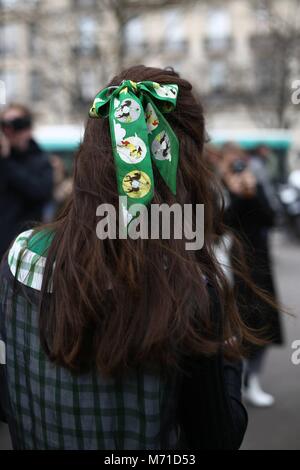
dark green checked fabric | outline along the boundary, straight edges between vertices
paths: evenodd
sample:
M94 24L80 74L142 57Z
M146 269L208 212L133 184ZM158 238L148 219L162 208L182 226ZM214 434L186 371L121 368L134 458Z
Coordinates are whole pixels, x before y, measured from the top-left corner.
M74 376L67 370L50 363L40 346L38 330L38 295L41 284L43 268L48 246L52 238L51 234L34 235L31 230L19 236L12 247L0 273L1 288L0 293L0 344L5 347L5 361L2 353L0 366L4 372L8 403L6 409L15 448L27 449L156 449L176 447L177 439L176 425L173 421L175 401L171 398L174 394L174 388L164 376L145 370L134 370L123 379L104 379L94 371L88 374ZM16 279L18 288L13 295L13 284Z

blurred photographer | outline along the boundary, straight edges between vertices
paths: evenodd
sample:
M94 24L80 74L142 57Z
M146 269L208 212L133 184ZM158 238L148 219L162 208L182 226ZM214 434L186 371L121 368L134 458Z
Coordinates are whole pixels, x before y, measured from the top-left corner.
M269 231L274 226L275 213L264 188L252 171L247 158L242 149L233 144L226 144L223 148L219 166L219 171L225 187L225 197L226 205L225 222L239 237L243 244L250 276L255 285L270 295L276 301L276 295L272 272L272 262L269 247ZM245 322L249 327L263 331L263 337L273 344L283 344L279 311L260 299L238 279L234 279L239 306ZM250 346L245 379L245 398L250 404L260 407L268 407L274 404L273 396L263 391L260 382L260 378L265 359L266 347ZM238 255L233 244L231 248L232 262L233 267Z
M220 161L219 166L221 177L226 187L231 194L247 199L255 196L257 188L257 181L248 164L247 158L241 149L234 144L224 144L223 150Z
M30 112L24 105L12 104L6 108L0 116L0 220L1 224L0 239L0 259L2 257L11 242L20 231L25 229L28 223L32 225L32 221L41 221L43 208L52 196L53 183L52 168L46 156L32 137L32 117Z

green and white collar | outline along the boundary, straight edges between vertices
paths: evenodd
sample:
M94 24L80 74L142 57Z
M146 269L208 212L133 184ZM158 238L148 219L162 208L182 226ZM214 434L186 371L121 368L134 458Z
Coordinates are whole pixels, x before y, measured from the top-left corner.
M8 262L10 270L14 277L21 283L36 290L41 290L46 260L47 253L54 236L53 232L45 231L36 232L33 230L29 230L21 233L15 240L8 254Z

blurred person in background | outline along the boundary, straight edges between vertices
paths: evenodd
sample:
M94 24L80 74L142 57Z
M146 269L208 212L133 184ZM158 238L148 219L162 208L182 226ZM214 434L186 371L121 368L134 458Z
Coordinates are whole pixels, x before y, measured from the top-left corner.
M276 156L268 146L264 145L259 145L257 148L249 152L249 167L251 171L254 175L257 181L262 187L270 205L274 211L275 215L280 213L281 208L276 191L275 186L278 181L279 175L278 160Z
M26 227L28 223L38 222L42 221L44 205L52 198L53 180L53 171L47 157L32 137L32 116L30 110L19 104L10 104L2 113L0 117L0 218L1 225L0 240L0 254L1 258L18 232Z
M269 246L269 233L274 223L275 210L270 201L270 194L267 194L263 180L259 181L252 170L248 160L242 149L233 144L227 144L223 146L219 167L219 171L226 189L226 203L225 222L237 235L242 241L251 279L257 286L276 300L276 294L272 272L272 264ZM236 281L236 288L240 309L247 325L251 328L260 329L264 337L271 343L282 344L282 331L279 313L276 308L261 300L240 281ZM244 397L250 404L260 407L267 407L274 405L274 396L264 392L261 386L260 379L265 359L267 346L250 346L244 384ZM236 254L234 243L231 248L232 254ZM234 256L232 256L232 264L234 267Z
M273 185L275 185L279 178L279 164L278 159L270 147L264 144L260 144L254 149L249 152L250 158L250 162L251 168L258 180L258 181L262 181L267 180Z

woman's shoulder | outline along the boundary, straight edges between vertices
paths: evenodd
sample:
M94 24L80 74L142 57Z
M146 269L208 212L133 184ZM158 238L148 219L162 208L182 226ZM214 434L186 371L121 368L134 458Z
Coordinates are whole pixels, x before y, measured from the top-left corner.
M44 270L48 251L54 236L54 232L48 229L31 229L19 234L13 243L8 253L7 261L9 269L13 277L17 279L20 283L37 290L41 289Z

